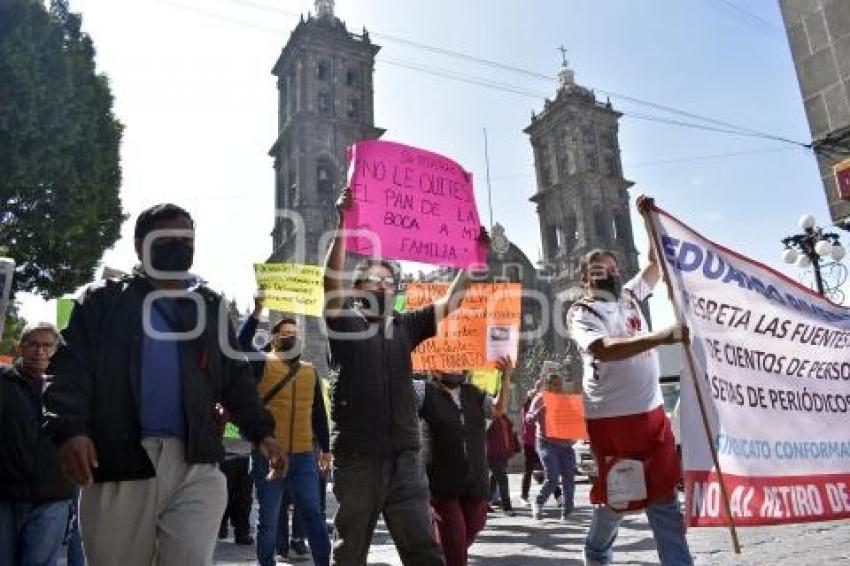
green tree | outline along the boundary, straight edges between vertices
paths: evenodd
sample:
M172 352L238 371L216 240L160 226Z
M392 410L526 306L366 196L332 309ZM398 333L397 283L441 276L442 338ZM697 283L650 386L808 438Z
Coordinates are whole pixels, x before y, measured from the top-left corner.
M68 11L67 0L52 0L49 10L39 1L0 2L0 246L6 246L17 263L14 289L37 292L46 297L62 295L91 280L102 253L118 239L124 218L118 193L121 179L119 154L122 126L112 114L112 99L106 75L96 73L92 39L80 30L81 17Z
M518 359L517 368L515 374L514 382L521 386L523 394L526 390L533 388L535 382L540 376L542 370L543 362L552 359L550 350L545 341L539 338L533 341L523 345L519 354Z
M545 362L556 362L564 373L570 377L575 387L580 383L581 375L580 353L572 340L568 341L566 351L560 354L554 353L552 351L543 339L537 339L524 345L521 350L518 361L516 375L514 382L521 386L523 392L533 388L536 381L540 377Z
M5 314L5 323L0 341L0 356L15 356L15 349L21 333L27 322L19 313L18 307L14 302L10 302L7 312Z

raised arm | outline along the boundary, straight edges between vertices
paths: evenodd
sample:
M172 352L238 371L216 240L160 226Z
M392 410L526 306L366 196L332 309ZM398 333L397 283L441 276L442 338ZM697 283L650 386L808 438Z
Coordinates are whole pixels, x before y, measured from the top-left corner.
M648 254L647 252L648 263L641 271L640 276L644 283L651 289L658 283L661 274L651 236L648 245ZM652 198L644 196L640 196L635 203L640 213L648 222L648 215L654 203Z
M511 384L511 380L513 368L513 362L510 356L504 356L497 363L497 367L502 373L501 387L499 392L494 401L493 408L493 416L498 417L505 414L510 404Z
M471 279L468 271L464 269L459 271L448 290L445 296L434 302L436 322L438 323L445 317L449 316L454 310L458 308L468 289ZM480 245L489 245L490 241L490 237L485 227L481 226L478 241Z
M454 310L458 308L469 287L470 279L468 272L463 268L458 273L446 293L443 297L434 302L436 323L438 323L444 318L449 316Z
M246 352L257 352L253 344L253 339L256 333L262 312L263 308L263 298L259 291L254 298L254 309L251 315L243 323L239 329L238 336L238 343L241 351Z
M343 224L345 214L352 208L353 198L350 188L345 187L336 203L338 218L338 225L331 245L328 251L325 262L324 284L325 300L324 310L325 316L336 316L343 307L343 282L342 275L344 271L345 253L345 241L340 230Z

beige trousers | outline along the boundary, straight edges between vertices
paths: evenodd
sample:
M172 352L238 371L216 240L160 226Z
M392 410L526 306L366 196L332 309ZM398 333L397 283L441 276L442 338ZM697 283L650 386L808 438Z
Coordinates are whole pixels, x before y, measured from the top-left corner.
M90 566L204 566L212 564L216 539L222 516L226 506L226 479L215 464L190 465L186 463L183 440L173 438L151 438L144 438L142 443L156 471L156 477L145 480L101 483L82 491L80 503L80 524L86 557Z

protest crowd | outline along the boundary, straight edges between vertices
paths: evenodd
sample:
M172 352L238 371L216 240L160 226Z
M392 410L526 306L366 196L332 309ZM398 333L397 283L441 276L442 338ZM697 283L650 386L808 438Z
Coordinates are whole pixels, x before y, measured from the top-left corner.
M525 460L521 497L538 520L551 496L566 524L574 507L575 438L564 437L557 422L564 417L559 401L576 376L550 369L524 397L520 416L508 415L516 352L501 352L488 364L499 375L497 390L485 392L469 380L473 368L440 368L414 374L412 355L463 302L473 276L461 268L442 296L415 309L393 310L400 277L397 263L381 257L361 258L346 284L346 236L338 229L327 253L323 283L331 382L302 356L304 335L296 316L282 315L269 327L269 343L258 346L255 339L266 300L262 291L238 332L218 316L222 298L189 273L194 253L194 224L189 212L170 203L151 207L137 217L134 236L140 263L129 276L96 282L80 295L64 331L49 323L28 326L21 335L16 363L0 369L0 418L4 432L0 455L0 564L55 565L63 554L67 564L211 564L217 539L229 538L232 526L234 544L256 545L256 560L264 566L307 553L316 565L364 566L378 518L382 515L403 564L462 566L490 511L514 516L507 480L508 460L521 451ZM631 281L622 283L615 255L598 249L581 259L584 295L565 316L584 359L583 414L599 473L590 497L595 506L583 553L587 564L611 564L618 525L625 512L646 510L662 564L691 564L676 488L681 473L669 421L662 409L654 347L689 340L685 327L649 333L639 305L660 278L655 258ZM645 462L645 491L637 494L605 487L608 473L627 474L623 462ZM345 188L337 204L340 229L356 206L353 191ZM331 528L326 519L326 490L330 479L338 506ZM475 244L486 253L489 235L482 227ZM255 530L249 522L254 501L258 506ZM542 485L531 494L532 478Z

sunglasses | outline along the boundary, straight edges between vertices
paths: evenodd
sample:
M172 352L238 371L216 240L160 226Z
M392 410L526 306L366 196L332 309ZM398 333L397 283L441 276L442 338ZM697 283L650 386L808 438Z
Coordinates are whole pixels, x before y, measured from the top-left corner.
M367 275L364 280L374 284L378 284L383 283L387 285L395 285L395 280L393 276L382 277L373 274L371 275Z

